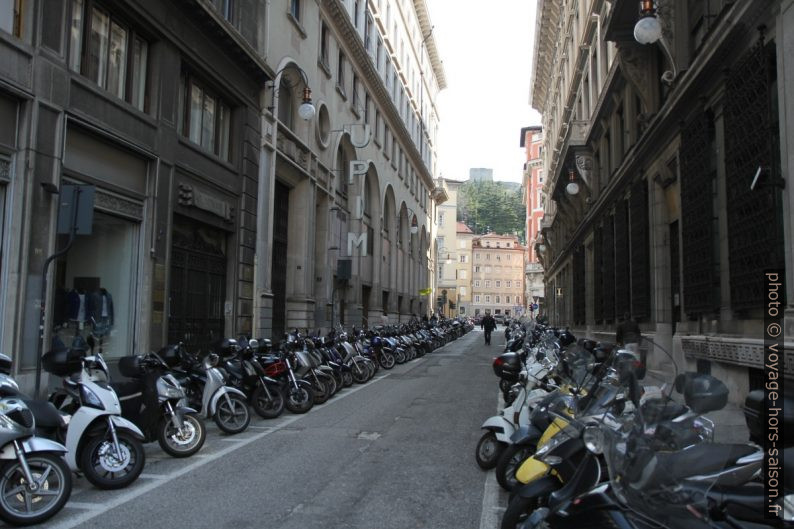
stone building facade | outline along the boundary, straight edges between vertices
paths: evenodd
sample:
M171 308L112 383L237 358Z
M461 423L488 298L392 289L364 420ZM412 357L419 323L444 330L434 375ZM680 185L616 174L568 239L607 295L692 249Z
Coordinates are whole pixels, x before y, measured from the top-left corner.
M490 233L472 239L472 291L471 316L483 315L487 313L509 317L518 316L524 309L524 291L523 287L525 246L520 245L517 237Z
M638 18L637 1L539 0L530 102L543 115L546 206L542 232L547 251L543 256L550 320L573 327L575 333L610 339L623 312L630 312L640 323L643 333L662 347L647 345L650 367L663 375L673 373L669 351L680 369L708 371L728 382L733 403L763 382L764 270L776 269L784 273L788 304L785 310L785 376L794 374L792 343L794 335L794 229L791 172L794 149L794 117L792 109L794 3L789 0L766 2L691 2L664 0L655 1L663 38L653 44L638 44L632 32ZM565 190L572 181L580 188L575 195Z
M0 138L0 349L13 352L15 373L24 387L32 386L39 346L39 313L44 301L44 349L56 337L65 343L92 334L110 359L183 340L192 348L205 348L215 339L243 334L278 338L289 327L327 328L338 322L361 325L386 308L392 313L421 313L430 309L430 297L418 291L433 285L431 243L436 202L446 197L435 185L436 95L446 84L425 1L191 0L69 0L61 2L6 2L0 15L0 114L5 126ZM58 203L68 199L72 184L94 199L91 235L78 234L67 253L48 259L67 246L69 236L58 234ZM311 88L316 116L304 122L297 113L306 87ZM42 297L42 271L49 260L46 289Z

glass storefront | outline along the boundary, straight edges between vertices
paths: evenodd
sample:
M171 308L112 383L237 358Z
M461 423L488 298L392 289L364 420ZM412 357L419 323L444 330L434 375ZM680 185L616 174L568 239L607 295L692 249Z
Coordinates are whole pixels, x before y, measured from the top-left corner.
M53 334L68 346L76 341L94 342L94 352L100 352L107 357L118 357L135 353L133 335L135 320L134 310L136 290L139 223L95 210L92 235L76 237L73 245L66 255L58 260L55 275L53 311ZM67 243L63 236L59 241L59 248Z

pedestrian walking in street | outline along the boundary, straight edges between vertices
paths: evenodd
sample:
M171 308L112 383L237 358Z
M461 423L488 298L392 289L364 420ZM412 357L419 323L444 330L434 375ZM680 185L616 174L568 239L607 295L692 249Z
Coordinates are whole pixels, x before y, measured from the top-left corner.
M623 319L619 324L616 331L616 343L637 356L639 352L639 343L641 339L641 332L639 326L635 320L631 318L630 314L627 312L623 314Z
M490 345L492 331L496 328L496 321L490 313L487 313L483 319L483 325L485 340L485 345Z

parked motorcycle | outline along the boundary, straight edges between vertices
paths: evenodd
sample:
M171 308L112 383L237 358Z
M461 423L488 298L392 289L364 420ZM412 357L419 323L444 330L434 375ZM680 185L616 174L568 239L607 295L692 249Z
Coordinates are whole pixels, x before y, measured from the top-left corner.
M169 371L178 361L176 346L161 349L162 356L156 353L122 357L119 362L119 371L127 380L110 384L119 396L123 416L139 426L145 437L145 442L152 442L156 440L164 451L174 457L188 457L199 451L203 445L206 437L206 429L196 410L182 405L186 395L179 383Z
M195 354L189 353L179 344L180 369L176 370L177 378L184 389L187 397L188 405L199 410L202 417L214 420L217 426L226 433L236 434L246 430L250 422L250 413L245 394L240 390L227 385L223 375L218 368L219 357L217 353L210 353L201 358Z
M69 348L56 348L42 356L42 367L50 373L63 378L63 389L52 394L49 400L62 410L71 414L66 431L65 444L68 450L66 461L72 470L81 471L92 484L101 489L116 489L125 487L137 479L144 467L145 455L142 442L145 438L144 434L135 424L121 416L121 405L115 392L109 384L109 369L101 354L84 356L85 350Z
M13 525L31 525L46 521L59 512L70 498L72 487L71 471L62 457L69 451L62 444L37 436L36 423L33 413L26 403L31 401L21 396L16 381L10 377L11 358L0 353L0 519ZM49 407L51 416L59 417L58 413L49 402L33 401L40 407Z

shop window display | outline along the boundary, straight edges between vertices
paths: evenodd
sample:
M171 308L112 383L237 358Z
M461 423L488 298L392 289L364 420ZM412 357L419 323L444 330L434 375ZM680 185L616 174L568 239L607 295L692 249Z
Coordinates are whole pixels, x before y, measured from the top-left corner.
M73 245L66 255L57 261L53 310L54 335L67 345L85 342L94 346L94 352L100 352L107 357L116 357L133 354L134 304L135 294L138 223L95 211L92 235L76 237ZM66 243L59 240L59 246Z

